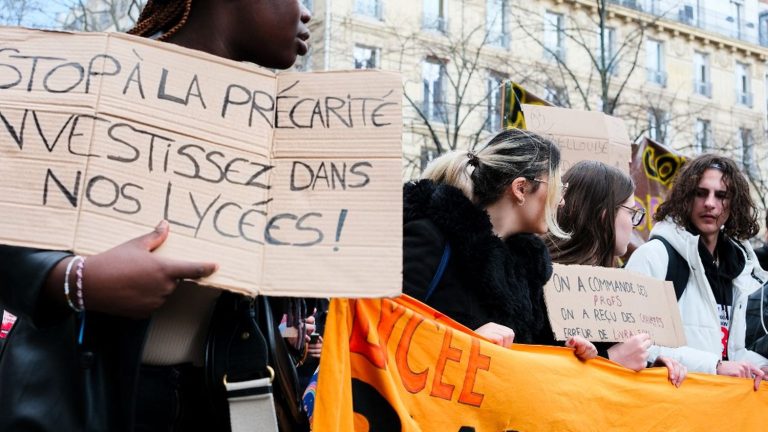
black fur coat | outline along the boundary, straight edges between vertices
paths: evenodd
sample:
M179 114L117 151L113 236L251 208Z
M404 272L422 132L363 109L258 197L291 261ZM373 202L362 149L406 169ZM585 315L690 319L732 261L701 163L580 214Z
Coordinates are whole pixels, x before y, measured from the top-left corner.
M447 241L451 248L450 259L437 287L425 303L473 330L488 322L494 322L514 329L516 342L556 345L547 317L543 294L543 286L553 272L550 257L544 244L537 236L529 234L515 235L504 241L493 233L488 213L474 205L459 189L443 184L437 185L429 180L407 183L404 187L404 293L424 301L430 283L437 269Z

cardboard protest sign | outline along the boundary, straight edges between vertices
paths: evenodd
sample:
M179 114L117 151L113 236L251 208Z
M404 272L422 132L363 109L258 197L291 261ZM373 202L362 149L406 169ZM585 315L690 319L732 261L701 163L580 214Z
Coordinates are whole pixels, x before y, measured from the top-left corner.
M754 380L690 372L680 388L670 384L666 367L646 368L637 372L600 357L586 361L578 360L571 349L561 347L515 344L509 349L492 343L435 310L404 295L394 299L333 299L327 321L312 426L315 431L468 431L606 431L611 430L660 431L733 430L756 431L765 429L765 410L768 405L768 382L754 392Z
M248 294L365 297L397 295L401 288L401 79L398 74L379 71L281 74L172 45L121 34L62 33L0 28L0 178L0 239L2 243L52 249L68 249L85 254L98 253L151 230L162 218L170 222L171 236L157 252L176 259L218 261L221 269L204 283Z
M685 345L686 341L672 282L658 280L638 273L620 269L578 265L568 265L554 264L554 272L544 290L551 325L557 340L564 340L571 336L579 335L596 342L621 342L639 333L648 333L656 345L676 347Z
M631 145L626 127L623 120L598 112L586 111L539 105L522 105L526 129L544 136L550 139L557 144L561 152L561 165L564 172L574 164L582 160L596 160L618 168L629 174L629 164L631 156Z

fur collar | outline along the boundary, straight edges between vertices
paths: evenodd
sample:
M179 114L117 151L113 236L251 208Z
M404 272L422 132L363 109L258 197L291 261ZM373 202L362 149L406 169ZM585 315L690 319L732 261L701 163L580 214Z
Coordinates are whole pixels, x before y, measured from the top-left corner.
M438 227L451 245L454 256L460 264L465 285L479 291L484 307L491 312L495 322L512 327L516 332L518 342L529 342L547 321L542 288L552 273L551 258L541 238L531 234L515 235L503 241L493 233L488 213L477 207L457 188L424 180L416 182L407 183L404 188L404 223L420 219L428 219Z

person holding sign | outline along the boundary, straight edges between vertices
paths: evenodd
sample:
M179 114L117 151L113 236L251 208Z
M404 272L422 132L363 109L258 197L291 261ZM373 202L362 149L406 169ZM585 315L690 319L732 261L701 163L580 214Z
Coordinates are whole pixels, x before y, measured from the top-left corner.
M654 218L657 222L651 233L651 240L636 250L628 261L626 268L658 278L673 281L688 345L677 348L653 346L649 349L651 361L662 355L675 358L692 371L754 379L754 386L757 391L768 367L768 359L745 348L746 304L749 295L760 288L768 278L768 273L761 269L748 239L758 233L757 210L751 197L748 183L735 162L728 158L710 154L706 154L687 162L676 178L667 200L660 205Z
M557 235L566 236L555 221L556 208L562 200L559 173L560 155L556 145L541 136L523 130L511 129L497 133L480 151L456 151L445 154L429 164L420 181L406 184L404 188L404 293L424 302L500 345L509 346L513 342L557 345L546 314L543 289L552 272L551 260L544 244L535 234L542 234L549 230ZM598 352L593 344L579 335L566 340L566 346L575 348L575 355L582 360L594 358Z
M563 179L569 186L564 195L565 204L558 209L557 220L561 228L571 233L570 238L562 238L549 234L545 241L555 263L570 264L615 267L619 257L626 253L633 228L641 223L645 214L644 210L635 208L634 197L635 184L628 175L620 170L598 161L579 161L564 174ZM600 355L637 372L646 367L651 339L648 334L638 334L621 343L596 343ZM658 356L655 365L668 367L668 378L672 384L678 386L685 380L687 369L671 357Z
M242 375L229 374L230 382L262 378L247 374L260 359L254 335L253 327L237 327L239 318L253 311L254 300L231 294L222 294L213 312L218 292L181 282L209 276L218 269L214 262L186 262L164 258L152 253L171 235L168 222L162 221L153 231L101 253L86 258L66 253L0 245L0 305L20 317L0 354L0 430L31 430L42 431L229 430L227 406L218 365L224 363L227 372L237 365ZM237 61L248 61L272 68L286 68L307 51L309 12L296 0L149 0L132 32ZM248 430L275 430L268 423L254 422ZM211 377L200 364L204 356L206 365L216 361ZM216 355L238 343L245 349ZM206 378L217 385L216 390L207 386ZM185 292L179 296L179 285L186 286ZM222 307L224 297L232 300Z

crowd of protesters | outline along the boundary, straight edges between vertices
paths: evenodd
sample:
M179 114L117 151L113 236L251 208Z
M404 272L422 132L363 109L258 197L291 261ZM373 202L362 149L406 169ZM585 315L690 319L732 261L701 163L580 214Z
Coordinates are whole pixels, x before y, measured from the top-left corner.
M569 346L580 361L588 361L600 355L636 372L648 367L666 367L670 383L680 387L689 371L754 379L756 391L768 370L766 352L756 352L759 333L751 332L747 317L750 301L768 280L768 276L748 240L758 233L757 212L746 180L731 159L705 154L687 162L670 192L669 199L657 209L651 240L632 253L626 268L674 282L688 345L677 348L656 347L645 333L617 344L593 343L578 335L557 343L549 322L542 288L552 273L552 262L614 267L626 252L632 229L643 221L645 210L635 207L634 185L628 174L599 162L585 161L576 164L561 176L560 151L550 140L530 132L514 129L498 132L475 150L450 152L432 161L419 180L404 185L403 254L403 291L505 348L517 343ZM66 252L0 246L0 307L20 317L0 354L0 430L156 431L181 430L238 430L230 413L224 381L247 382L266 378L277 368L276 388L280 386L275 417L282 428L309 428L294 395L317 383L315 371L323 343L319 331L325 303L310 304L302 299L253 299L200 287L194 281L217 271L214 262L184 262L162 258L152 253L171 233L163 220L152 232L87 258ZM309 12L295 0L149 0L131 33L195 49L236 61L247 61L271 68L286 68L307 51ZM278 356L287 351L290 368L282 369Z

